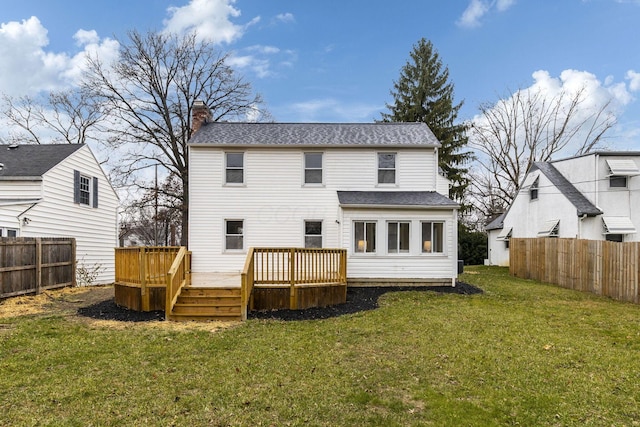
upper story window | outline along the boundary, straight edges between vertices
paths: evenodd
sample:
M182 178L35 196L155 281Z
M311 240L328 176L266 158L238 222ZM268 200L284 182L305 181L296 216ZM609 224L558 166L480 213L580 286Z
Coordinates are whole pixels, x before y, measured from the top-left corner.
M609 172L608 176L609 178L609 188L627 188L629 178L636 175L640 175L640 170L633 159L611 159L605 159Z
M387 238L388 244L388 253L408 253L410 249L410 222L388 222L388 229Z
M322 248L322 221L304 221L305 231L305 237L304 235L305 248Z
M224 154L226 159L225 172L225 182L229 184L244 184L244 153L240 152L228 152Z
M444 253L444 222L422 222L422 253Z
M90 176L80 173L80 171L74 170L74 203L89 206L94 208L98 208L98 178Z
M396 153L390 153L378 153L378 184L396 184Z
M534 200L538 199L539 183L539 176L533 183L531 186L529 190L530 196L530 200Z
M308 153L304 153L304 160L305 164L304 169L304 184L322 184L323 180L323 153L317 152L310 152Z
M354 252L359 253L372 253L376 252L376 222L362 221L354 221Z

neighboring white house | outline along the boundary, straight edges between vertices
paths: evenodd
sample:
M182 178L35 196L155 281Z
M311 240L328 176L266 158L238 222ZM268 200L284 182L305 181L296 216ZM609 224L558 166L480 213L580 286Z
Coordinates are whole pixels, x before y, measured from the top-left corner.
M76 251L77 265L91 270L97 268L100 272L93 283L110 283L114 281L114 248L117 244L117 220L118 198L102 169L88 146L83 144L49 144L45 145L0 145L0 237L72 237L76 239Z
M426 125L418 123L340 124L227 123L204 123L189 142L189 248L192 252L192 272L241 272L249 247L319 247L348 249L347 271L349 282L413 282L455 285L457 274L457 204L448 198L448 180L438 174L438 141Z
M499 225L494 221L489 228L489 262L493 265L504 265L505 253L510 237L556 237L619 241L640 241L637 229L640 224L640 152L611 152L599 151L575 157L549 162L535 162L526 175L518 193ZM508 252L505 257L508 265Z

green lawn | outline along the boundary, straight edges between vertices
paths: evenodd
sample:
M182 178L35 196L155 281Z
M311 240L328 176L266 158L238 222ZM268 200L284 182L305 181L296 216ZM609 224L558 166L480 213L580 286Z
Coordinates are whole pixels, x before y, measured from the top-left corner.
M469 296L413 292L387 294L380 299L381 309L327 320L294 322L252 320L233 328L213 333L201 330L168 330L144 327L113 329L90 327L67 316L27 316L0 320L0 425L141 425L213 425L408 426L412 425L457 426L519 425L524 426L640 426L640 307L603 298L509 277L505 268L472 267L459 279L483 288L485 294Z

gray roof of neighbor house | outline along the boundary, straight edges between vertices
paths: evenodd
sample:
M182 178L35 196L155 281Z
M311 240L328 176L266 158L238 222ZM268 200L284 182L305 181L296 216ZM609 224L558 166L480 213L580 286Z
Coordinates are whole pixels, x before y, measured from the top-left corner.
M331 146L404 147L437 147L441 145L427 125L423 123L253 123L211 122L203 125L192 137L189 143L193 145L203 144L217 146L267 146L271 147L286 146L317 147Z
M359 206L388 206L443 208L450 209L459 208L458 204L450 199L434 191L337 191L340 206L360 207Z
M70 155L85 145L83 144L31 144L29 145L0 145L0 180L5 179L15 179L40 178L49 170Z
M506 212L504 212L499 215L491 221L485 225L485 230L488 231L500 229L502 229L505 216L506 216Z
M529 172L539 169L566 198L576 207L578 216L586 215L589 216L595 216L604 213L592 203L550 163L544 162L534 162Z

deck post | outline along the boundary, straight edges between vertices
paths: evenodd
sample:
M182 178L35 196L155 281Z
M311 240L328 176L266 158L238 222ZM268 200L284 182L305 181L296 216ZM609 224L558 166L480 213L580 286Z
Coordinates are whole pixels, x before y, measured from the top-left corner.
M145 312L150 311L150 302L149 293L147 289L146 253L145 247L142 247L140 253L140 270L141 278L140 276L141 284L141 310Z
M298 308L296 291L295 280L295 272L297 267L296 264L296 252L295 248L290 248L290 264L289 268L290 290L290 309L295 310Z

